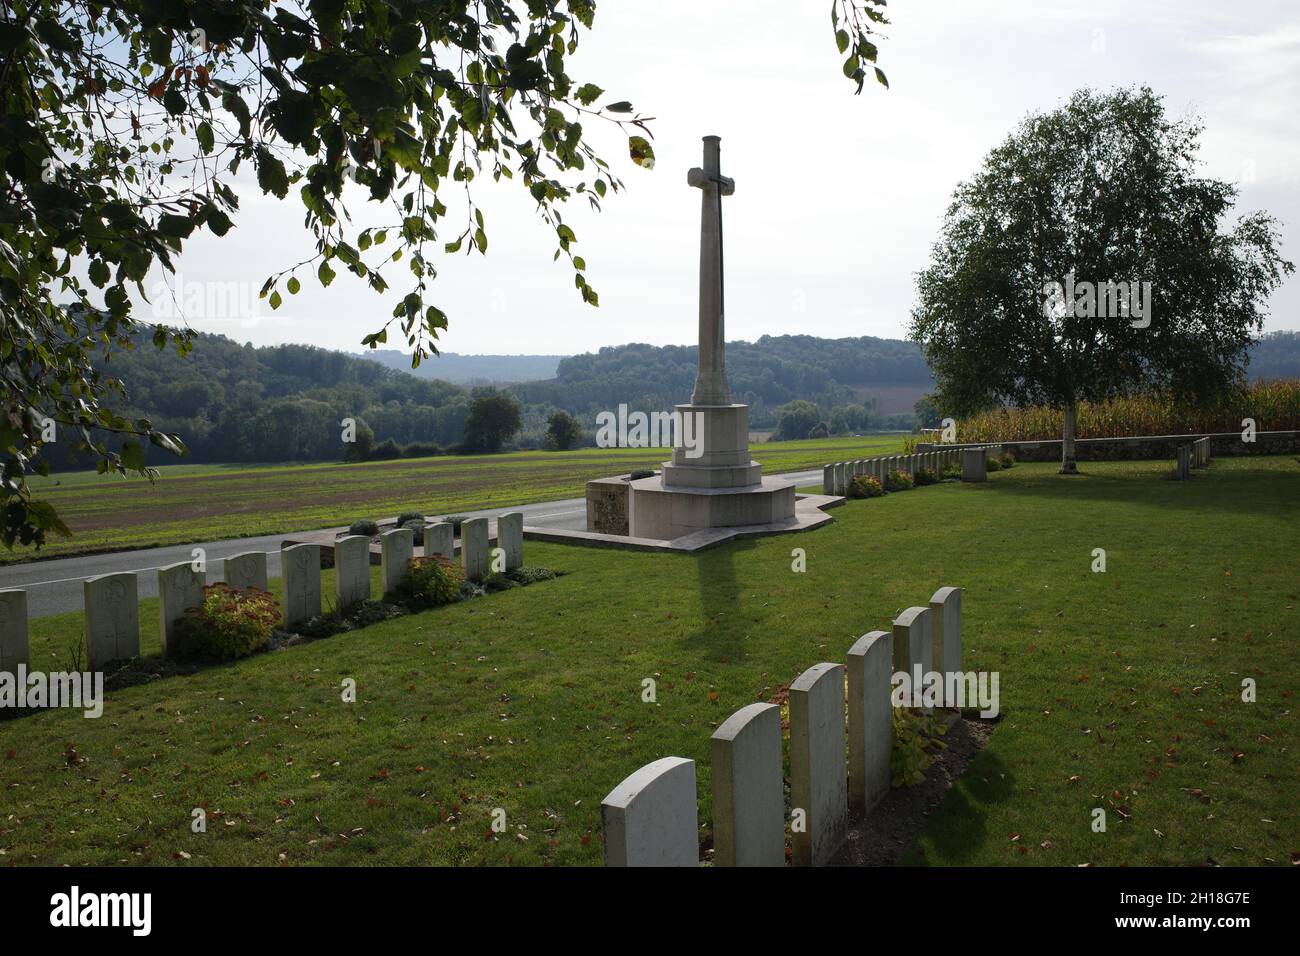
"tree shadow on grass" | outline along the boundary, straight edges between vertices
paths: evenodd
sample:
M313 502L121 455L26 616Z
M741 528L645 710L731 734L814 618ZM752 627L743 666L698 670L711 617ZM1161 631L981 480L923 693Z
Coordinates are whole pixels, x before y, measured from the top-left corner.
M921 835L933 845L941 864L968 864L989 839L1010 839L1010 835L988 834L986 820L986 806L1011 800L1014 792L1014 780L1004 763L986 748L978 754L932 812ZM937 864L922 853L919 845L914 845L897 860L900 865L928 866Z
M1173 469L1157 461L1134 463L1143 469L1138 475L1129 470L1118 474L1087 470L1089 463L1080 462L1081 474L1073 476L1050 474L1022 480L1013 473L1000 477L995 476L977 489L977 493L994 495L1006 501L1005 496L1031 496L1041 500L1143 505L1176 511L1222 512L1226 514L1274 515L1292 499L1300 486L1300 468L1286 480L1289 473L1271 469L1243 470L1222 481L1213 472L1197 469L1187 481L1172 480ZM1265 486L1250 479L1265 474L1277 479Z
M701 620L696 628L686 635L683 641L698 649L702 649L711 657L725 657L733 659L742 653L744 636L740 613L740 586L737 582L735 565L740 553L754 550L755 544L752 539L739 539L700 553L696 558Z

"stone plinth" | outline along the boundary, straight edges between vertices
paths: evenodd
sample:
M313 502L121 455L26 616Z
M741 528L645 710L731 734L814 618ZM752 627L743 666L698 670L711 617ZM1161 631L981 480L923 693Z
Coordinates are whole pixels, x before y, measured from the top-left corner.
M795 486L792 482L763 476L757 483L739 487L718 488L708 487L670 487L656 477L630 482L629 528L631 537L671 540L703 529L768 524L792 518L795 512Z
M748 406L741 404L711 406L691 404L674 406L681 430L676 439L672 460L664 463L662 475L664 486L679 487L732 488L758 484L762 467L751 459L748 447ZM692 441L690 447L685 442L686 437Z

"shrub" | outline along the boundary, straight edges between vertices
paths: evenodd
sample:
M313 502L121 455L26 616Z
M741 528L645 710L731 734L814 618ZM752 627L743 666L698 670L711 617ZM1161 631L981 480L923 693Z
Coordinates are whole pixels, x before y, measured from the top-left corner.
M905 471L898 470L888 471L886 482L886 491L893 492L913 489L914 484L913 478L911 474Z
M396 517L396 527L404 527L409 521L419 521L423 522L425 517L423 513L415 511L405 511Z
M960 479L961 475L961 466L953 464L945 467L940 476L941 480L945 480Z
M848 497L857 499L873 498L883 496L885 492L878 479L869 475L855 475L850 483L848 491Z
M654 477L655 473L653 470L639 469L631 472L629 478L633 481L640 480L646 478Z
M481 584L485 592L491 593L521 586L518 582L503 572L494 572L486 577Z
M424 545L425 523L422 519L416 518L400 523L401 528L413 531L413 544L420 546Z
M998 458L993 456L987 456L986 469L989 472L995 472L1001 470L1002 464Z
M402 450L403 457L408 458L418 458L439 456L444 453L442 447L434 443L412 442L404 446Z
M916 486L931 485L939 481L939 477L933 469L929 468L919 468L916 472L914 478L914 482Z
M468 519L468 516L460 515L449 515L441 520L453 524L453 534L459 536L463 522Z
M915 453L918 440L917 436L907 436L903 438L903 454L910 455Z
M349 531L349 535L361 535L369 537L373 537L378 534L379 530L378 525L375 521L368 519L360 519L350 524Z
M226 660L247 656L268 645L280 616L276 600L270 593L256 588L236 589L221 582L204 587L202 601L198 607L188 609L176 628L178 655L186 657L210 657Z
M1011 468L1017 463L1013 453L1006 451L997 456L997 460L1001 469L1007 469Z
M398 459L402 457L402 448L392 439L388 439L377 445L372 449L368 460L376 461L393 460Z
M522 566L505 572L506 577L522 585L526 585L540 581L553 579L557 577L556 572L543 567Z
M431 555L410 560L407 573L397 588L397 597L412 608L438 607L455 601L461 592L462 572L458 565L440 555Z
M891 784L895 787L909 786L923 781L926 769L935 761L938 751L947 748L941 737L945 729L937 722L906 708L892 708L894 739L891 754Z

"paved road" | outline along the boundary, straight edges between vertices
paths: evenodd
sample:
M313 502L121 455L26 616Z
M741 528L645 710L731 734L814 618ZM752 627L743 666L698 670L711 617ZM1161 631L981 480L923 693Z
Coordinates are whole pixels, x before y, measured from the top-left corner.
M150 572L171 564L192 560L193 548L203 548L206 556L209 582L221 580L222 559L246 551L269 551L268 576L279 577L279 552L282 541L293 538L293 534L270 535L56 559L0 567L0 589L22 588L27 591L28 615L32 618L81 609L83 604L82 583L86 577L117 572ZM467 516L495 518L502 512L519 511L525 515L525 525L569 529L585 529L585 498L569 499L461 513ZM157 595L157 579L153 573L142 573L138 583L140 599ZM779 475L802 486L821 482L821 471L817 470Z

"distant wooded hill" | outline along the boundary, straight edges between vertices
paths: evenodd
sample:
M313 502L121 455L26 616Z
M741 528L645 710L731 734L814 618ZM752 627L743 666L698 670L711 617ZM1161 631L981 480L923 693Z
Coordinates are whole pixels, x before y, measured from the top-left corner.
M200 334L188 359L154 349L144 327L134 351L116 354L102 371L125 382L129 393L125 413L182 435L195 462L261 462L337 460L343 456L340 421L350 417L372 430L375 443L460 445L474 390L452 382L411 374L406 356L393 351L383 352L385 363L401 358L400 370L372 359L303 345L256 347L218 335ZM775 426L778 407L797 398L814 403L833 431L909 427L913 420L911 405L933 386L917 347L911 342L867 337L828 339L805 336L766 336L752 343L736 342L727 345L728 373L735 400L751 404L751 425L758 430ZM560 408L571 413L592 433L595 413L625 403L634 409L665 410L689 398L696 367L696 348L631 344L559 359L551 379L507 386L525 407L520 447L540 446L547 416ZM1252 351L1251 378L1300 378L1300 332L1268 334ZM473 359L486 359L477 369L505 375L531 361L545 369L555 356L459 356L461 370L474 368ZM176 459L150 448L151 463L172 463ZM52 464L68 467L55 447ZM425 365L431 370L441 368L435 358Z
M551 379L564 356L556 355L465 355L449 352L444 352L423 362L418 369L411 369L410 355L394 349L381 349L349 354L355 358L370 360L395 370L407 372L419 378L434 379L465 385L502 385Z

